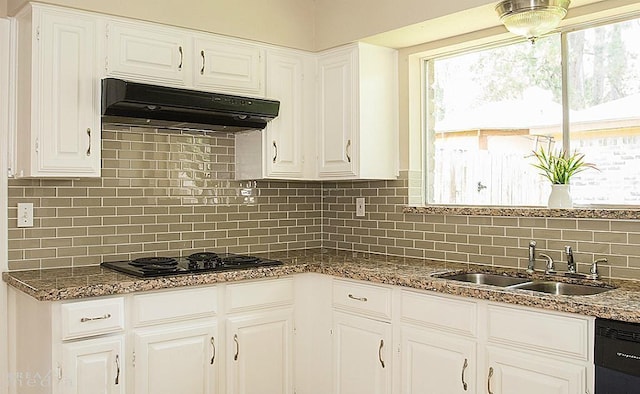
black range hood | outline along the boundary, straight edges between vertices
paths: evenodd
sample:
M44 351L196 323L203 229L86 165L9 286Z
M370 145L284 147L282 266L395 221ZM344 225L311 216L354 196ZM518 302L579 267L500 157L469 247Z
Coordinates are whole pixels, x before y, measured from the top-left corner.
M236 131L258 129L263 129L267 123L278 115L279 105L277 101L244 97L131 82L113 78L104 78L102 82L102 114L104 122L131 125L149 126L154 127L219 131Z

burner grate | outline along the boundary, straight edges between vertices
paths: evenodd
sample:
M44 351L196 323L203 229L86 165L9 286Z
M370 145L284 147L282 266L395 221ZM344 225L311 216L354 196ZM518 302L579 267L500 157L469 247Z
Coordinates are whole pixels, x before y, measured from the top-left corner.
M260 259L256 257L243 255L230 255L222 258L222 263L226 266L236 266L248 264L259 263Z
M130 262L130 266L131 265L139 267L154 266L174 266L178 265L178 261L174 258L166 257L143 257L141 258L137 258Z

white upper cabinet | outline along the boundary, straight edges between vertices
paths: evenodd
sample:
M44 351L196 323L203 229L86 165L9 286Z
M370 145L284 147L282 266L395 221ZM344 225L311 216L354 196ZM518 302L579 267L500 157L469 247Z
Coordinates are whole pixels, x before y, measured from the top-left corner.
M105 66L107 75L144 82L166 85L183 86L187 85L188 70L186 71L189 53L189 36L178 29L139 22L109 21L106 28L107 42L107 57Z
M93 15L37 4L29 4L16 16L17 42L17 118L16 123L17 164L16 177L99 177L101 152L100 141L100 79L98 73L98 48L96 44L98 21Z
M318 57L318 85L317 89L318 111L317 137L318 175L320 179L395 179L398 175L398 100L397 77L397 52L392 49L359 43L324 52Z
M194 87L213 91L228 92L263 97L264 93L264 50L260 47L237 40L227 38L208 36L199 36L194 39L194 59L199 60L194 62Z
M184 87L199 90L234 94L239 95L263 97L265 89L264 78L264 49L260 46L236 39L227 38L214 35L197 33L183 29L143 22L115 19L107 22L106 32L107 42L107 57L105 61L106 75L136 81L168 86Z
M280 101L279 115L267 124L265 131L252 131L236 134L236 179L312 179L314 175L315 140L312 133L314 124L313 95L313 81L314 61L311 55L297 51L270 48L267 52L266 77L266 97Z
M169 26L33 3L28 5L16 16L16 122L11 127L16 143L15 177L100 177L101 77L111 77L143 83L253 97L264 97L280 101L280 113L264 130L239 135L236 139L237 179L327 180L396 179L398 175L398 125L397 50L358 43L315 54Z
M306 180L397 179L399 152L397 70L397 52L392 49L365 44L353 44L314 55L291 54L280 51L267 50L267 97L281 101L280 115L268 124L265 134L248 133L236 135L236 166L238 179L302 179ZM315 59L315 66L306 65L309 59ZM315 79L315 86L309 83Z
M358 152L354 145L355 141L357 124L356 102L357 98L356 91L357 87L356 76L354 69L357 65L357 53L349 49L330 53L321 56L318 62L319 79L318 100L319 108L318 123L318 172L321 177L353 177L357 176L356 160L358 159Z

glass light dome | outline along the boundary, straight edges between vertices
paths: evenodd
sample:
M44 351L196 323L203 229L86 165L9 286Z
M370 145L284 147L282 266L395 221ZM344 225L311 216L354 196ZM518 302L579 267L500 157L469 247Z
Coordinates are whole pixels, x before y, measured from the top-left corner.
M533 41L538 37L556 28L560 22L566 15L570 0L506 0L499 3L496 8L502 22L508 30L515 34L525 37Z

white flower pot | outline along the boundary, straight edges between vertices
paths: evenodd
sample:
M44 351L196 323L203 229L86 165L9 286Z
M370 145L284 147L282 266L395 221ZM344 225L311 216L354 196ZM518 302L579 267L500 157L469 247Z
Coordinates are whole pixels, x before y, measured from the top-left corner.
M570 193L570 184L552 184L552 189L548 201L548 208L559 209L568 209L573 208L573 202Z

